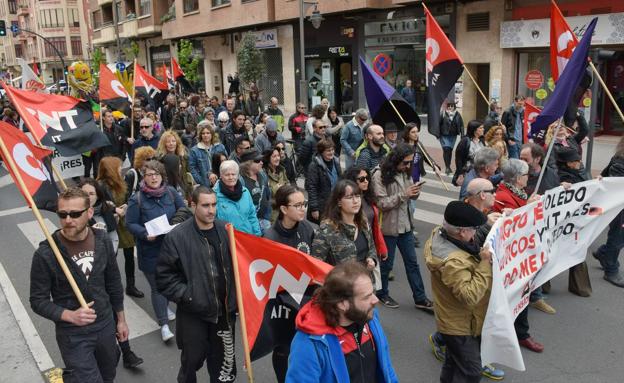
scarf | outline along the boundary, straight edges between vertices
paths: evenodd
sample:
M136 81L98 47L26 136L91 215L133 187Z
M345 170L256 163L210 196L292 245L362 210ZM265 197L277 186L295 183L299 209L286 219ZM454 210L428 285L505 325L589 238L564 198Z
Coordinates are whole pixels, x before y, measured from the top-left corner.
M479 254L480 248L474 241L468 242L464 242L460 240L454 238L450 236L448 236L447 232L443 229L440 230L440 235L460 249L470 254L480 261L481 259Z
M141 181L140 186L140 191L146 195L153 198L159 198L163 196L167 189L167 185L163 182L160 187L159 187L155 189L150 188L145 182L146 181Z
M516 186L506 182L503 182L504 185L513 193L517 196L524 200L526 200L529 198L528 197L527 193L523 190L517 187Z
M243 192L243 187L241 182L239 178L234 188L234 190L229 189L228 187L223 184L220 183L219 187L221 192L223 193L225 197L236 202L240 200L242 198Z

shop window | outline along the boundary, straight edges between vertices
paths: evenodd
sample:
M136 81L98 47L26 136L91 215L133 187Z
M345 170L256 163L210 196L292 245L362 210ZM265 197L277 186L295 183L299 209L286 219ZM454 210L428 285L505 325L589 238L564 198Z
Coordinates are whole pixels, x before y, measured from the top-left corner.
M220 7L218 6L226 5L230 4L230 0L212 0L212 7Z
M199 1L197 0L184 0L183 7L184 13L188 13L196 11L200 10L198 5Z
M472 31L485 31L489 30L489 12L483 12L481 13L475 13L467 14L467 31L471 32Z
M549 51L545 50L540 52L525 52L519 53L518 60L518 67L517 94L530 98L529 101L537 106L543 106L547 99L551 95L555 85L551 76ZM531 71L531 80L527 85L527 73ZM539 73L544 80L541 84L535 80L540 78Z

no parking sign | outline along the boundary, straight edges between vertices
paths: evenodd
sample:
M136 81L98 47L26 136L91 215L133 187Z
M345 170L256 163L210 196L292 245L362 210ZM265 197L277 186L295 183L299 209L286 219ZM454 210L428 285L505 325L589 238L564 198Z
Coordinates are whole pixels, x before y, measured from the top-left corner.
M373 60L372 65L373 69L379 76L384 77L391 71L392 67L392 61L391 57L384 53L378 53Z

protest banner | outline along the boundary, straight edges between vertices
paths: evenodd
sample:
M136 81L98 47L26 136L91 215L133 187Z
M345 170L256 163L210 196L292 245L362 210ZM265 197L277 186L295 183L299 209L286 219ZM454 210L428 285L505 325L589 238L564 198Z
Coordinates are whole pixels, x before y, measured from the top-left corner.
M523 371L525 367L514 327L514 320L529 303L530 292L562 272L584 261L589 247L611 221L624 207L624 200L619 192L624 186L624 177L614 177L574 184L568 191L560 187L547 191L538 201L515 210L511 215L503 217L496 222L486 240L486 246L490 246L493 253L492 262L492 288L489 305L482 331L481 355L483 365L495 362Z

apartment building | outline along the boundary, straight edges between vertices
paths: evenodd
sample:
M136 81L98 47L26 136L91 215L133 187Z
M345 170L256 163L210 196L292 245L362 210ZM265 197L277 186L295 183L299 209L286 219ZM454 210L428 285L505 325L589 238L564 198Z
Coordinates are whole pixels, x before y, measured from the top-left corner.
M18 4L16 0L0 0L0 19L5 20L5 24L7 29L7 36L3 38L0 38L0 78L4 81L9 81L20 73L18 67L17 69L16 57L21 57L21 44L18 44L19 40L10 32L9 28L13 25L18 24Z

